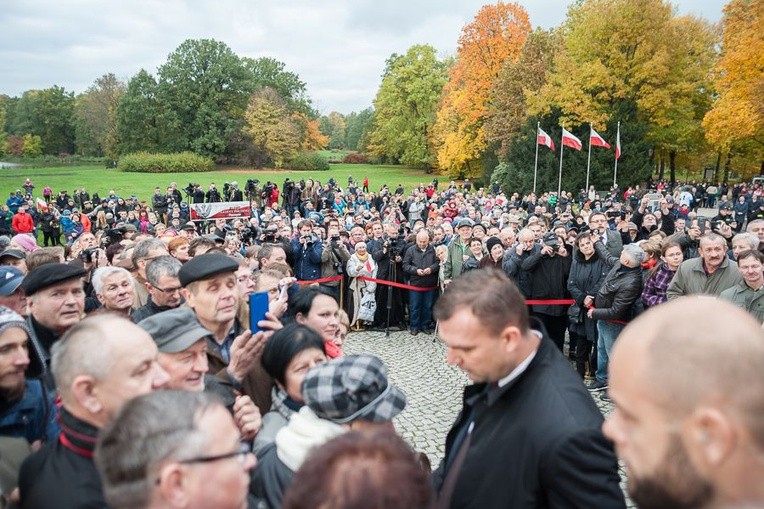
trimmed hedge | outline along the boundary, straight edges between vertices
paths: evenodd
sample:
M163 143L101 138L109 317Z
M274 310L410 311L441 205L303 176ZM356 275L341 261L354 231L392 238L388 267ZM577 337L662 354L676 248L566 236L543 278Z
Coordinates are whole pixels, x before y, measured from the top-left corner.
M287 169L298 171L327 171L331 169L328 161L324 157L317 153L303 152L299 154L285 165Z
M157 153L139 152L128 154L120 158L118 164L118 170L126 172L159 173L200 172L212 171L215 168L212 159L187 151L185 152L166 154Z

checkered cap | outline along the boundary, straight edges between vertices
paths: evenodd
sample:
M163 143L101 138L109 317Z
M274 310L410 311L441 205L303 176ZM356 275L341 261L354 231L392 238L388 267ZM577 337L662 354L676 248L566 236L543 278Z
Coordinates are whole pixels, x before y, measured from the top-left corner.
M406 404L406 395L388 380L386 367L379 358L369 355L353 355L336 359L316 366L309 371L302 384L302 394L306 404L320 417L342 425L357 420L376 422L389 421L403 410Z

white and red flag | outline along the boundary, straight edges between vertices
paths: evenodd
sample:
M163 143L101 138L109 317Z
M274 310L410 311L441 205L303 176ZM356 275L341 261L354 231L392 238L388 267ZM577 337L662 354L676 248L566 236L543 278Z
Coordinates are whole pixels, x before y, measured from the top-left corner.
M539 127L537 130L537 144L546 146L554 152L555 148L552 138L544 131Z
M582 148L582 144L581 140L568 131L563 127L562 130L562 144L569 147L580 151Z
M590 125L590 145L595 146L603 147L607 149L612 148Z
M615 153L615 159L619 161L621 154L620 133L620 122L619 122L617 134L616 144Z
M43 199L38 197L37 199L36 197L36 205L39 210L42 211L46 212L48 209L48 205Z

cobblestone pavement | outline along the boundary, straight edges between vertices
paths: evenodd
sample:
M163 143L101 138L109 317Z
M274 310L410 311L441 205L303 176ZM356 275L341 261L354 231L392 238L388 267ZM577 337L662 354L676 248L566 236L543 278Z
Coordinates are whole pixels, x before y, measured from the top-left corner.
M461 407L461 396L463 388L471 382L459 369L446 365L444 344L438 340L433 341L434 336L423 334L412 336L407 331L391 332L388 338L384 332L350 332L343 350L347 354L369 353L377 356L383 360L388 368L391 380L406 393L408 402L406 410L394 420L398 432L413 448L427 454L434 468L439 464L444 455L445 437ZM595 395L594 400L605 416L613 407ZM621 468L622 484L625 490L625 471ZM628 507L635 507L629 502Z

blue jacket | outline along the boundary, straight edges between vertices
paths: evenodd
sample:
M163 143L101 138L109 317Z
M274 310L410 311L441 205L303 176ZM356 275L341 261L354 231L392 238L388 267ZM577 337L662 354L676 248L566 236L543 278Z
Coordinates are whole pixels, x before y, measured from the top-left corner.
M309 246L304 246L300 243L299 236L291 240L291 246L294 259L294 263L295 277L299 280L304 281L320 279L321 274L321 257L323 249L323 245L320 240L315 242Z
M50 394L44 390L41 382L36 379L27 379L25 392L21 400L12 406L0 416L0 436L24 437L30 444L37 440L42 440L46 442L54 442L60 433L60 429L57 420L58 411Z

